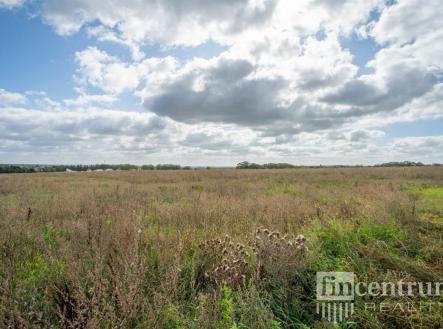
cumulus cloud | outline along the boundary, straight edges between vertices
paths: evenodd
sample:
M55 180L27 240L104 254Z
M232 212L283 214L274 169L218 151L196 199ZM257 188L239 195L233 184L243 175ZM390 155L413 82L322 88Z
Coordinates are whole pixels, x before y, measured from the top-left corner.
M43 10L44 19L55 28L57 32L64 35L76 32L83 26L91 22L97 21L107 28L114 28L122 40L130 40L179 45L198 45L211 38L223 42L231 42L232 38L242 33L265 28L271 26L281 30L289 29L293 32L304 33L315 33L321 26L328 29L341 30L348 33L353 29L354 25L367 19L371 10L382 5L383 1L373 0L344 1L304 0L295 2L291 0L229 0L213 1L195 0L183 2L171 0L160 1L150 0L108 1L105 5L102 1L94 0L77 0L73 1L61 0L45 0Z
M434 136L414 137L410 137L400 138L395 140L392 146L393 151L404 155L416 157L435 158L441 158L443 155L443 135L441 136Z
M130 39L128 40L122 39L122 37L117 34L113 29L102 25L97 26L92 26L87 28L87 32L88 36L96 38L99 42L111 42L122 45L128 47L131 53L133 60L138 61L142 60L145 56L144 52L140 49L140 45L136 42Z
M229 134L225 131L218 129L211 130L205 129L206 130L192 131L181 141L179 143L184 146L199 151L222 154L235 155L235 154L239 155L248 153L252 143L255 139L252 134L250 136L237 132L230 132Z
M408 116L405 109L417 114L424 109L416 106L425 99L429 100L430 96L436 94L435 90L442 72L443 66L439 53L443 50L443 45L440 41L443 35L443 17L440 11L434 9L440 6L435 1L425 5L416 1L401 1L383 9L379 21L368 24L369 33L381 44L385 45L366 66L373 69L374 73L356 77L342 86L328 92L321 97L321 101L334 105L339 104L351 108L350 113L355 113L361 116L379 112L400 114L405 120Z
M432 50L442 29L435 29L433 33L425 29L413 29L413 25L423 25L421 21L402 21L396 18L409 15L418 4L414 1L388 6L382 1L336 1L322 0L294 2L283 0L235 0L212 2L191 1L185 4L173 1L155 2L151 1L116 3L111 6L103 6L102 2L77 0L73 1L45 1L43 16L60 34L69 34L94 21L98 21L100 25L88 27L88 33L98 39L128 44L137 62L126 63L96 48L92 47L76 54L78 65L77 80L80 85L98 88L108 94L131 92L141 97L148 111L185 123L209 122L235 124L256 129L267 135L279 135L329 129L377 112L392 113L431 91L438 79L440 60ZM172 58L143 60L139 46L151 42L167 45L182 45L189 46L201 44L210 38L230 46L226 52L208 60L194 59L183 65ZM380 43L391 42L390 46L380 51L369 65L375 70L373 74L358 76L358 67L353 64L353 54L341 46L339 38L366 25L367 37L373 37ZM428 7L422 13L440 28L438 19ZM381 13L379 21L371 21L370 13L377 10ZM409 39L404 39L403 34L411 35ZM397 31L389 28L395 24ZM318 37L320 31L325 37Z
M29 109L0 109L7 117L2 122L4 144L25 148L32 142L60 146L50 135L73 145L98 148L98 140L107 148L132 152L156 153L166 149L173 154L198 156L206 154L237 157L244 154L275 159L299 155L295 160L306 161L311 157L324 162L330 157L341 159L349 153L357 161L363 157L369 161L384 160L384 155L409 156L414 148L430 149L439 146L434 137L386 142L382 147L376 142L386 137L380 127L389 123L443 117L443 85L440 80L443 73L443 16L439 0L432 0L424 4L417 0L406 0L390 3L380 0L337 1L333 0L228 0L212 1L196 0L184 1L130 0L126 1L70 0L43 0L41 14L44 21L62 35L68 35L81 31L100 42L111 42L128 47L132 56L132 60L123 60L110 51L101 50L99 44L76 52L74 57L77 68L74 79L78 93L76 97L55 101L45 95L27 97L0 89L0 105L7 106L29 105ZM377 51L369 61L364 75L356 64L359 53L343 47L343 38L362 38L354 42L378 43ZM179 56L182 50L187 51L198 45L208 46L208 40L222 46L220 53L204 58ZM109 110L124 99L136 96L144 106L145 113L114 111ZM164 53L175 50L176 56L150 57L147 46L158 48ZM0 0L0 4L21 1ZM44 120L35 119L38 113Z
M0 153L5 160L13 153L16 160L30 158L40 162L57 157L57 162L76 161L80 155L83 162L93 162L106 160L114 162L131 161L135 163L162 162L179 158L182 163L196 164L196 159L209 164L232 164L232 161L241 161L246 157L252 161L263 162L265 158L271 161L286 161L305 164L330 164L337 163L339 158L346 157L348 163L374 163L397 159L411 159L432 162L437 162L442 153L434 152L441 147L442 137L400 138L383 147L375 146L374 138L384 137L384 133L378 130L360 129L347 130L339 129L322 132L300 133L295 136L279 136L274 139L263 136L247 128L239 128L234 125L197 124L191 125L179 123L148 113L128 112L90 108L83 110L78 110L51 112L17 108L3 108L0 123Z
M145 99L145 105L148 109L157 114L170 117L176 120L190 123L202 121L247 124L260 124L267 120L271 122L283 118L283 112L276 107L276 99L280 90L284 87L285 83L282 79L249 79L245 78L254 70L252 64L245 60L234 60L221 58L217 61L193 63L183 69L174 80L169 81L158 87L158 93Z
M10 9L22 6L25 2L27 0L0 0L0 8L5 8Z
M117 99L117 97L113 95L95 95L81 94L77 97L72 99L66 99L62 102L68 106L82 106L96 104L110 104L114 103Z
M386 134L382 131L378 130L371 130L362 129L358 130L355 130L350 133L349 136L350 141L356 142L376 137L381 137L385 135Z
M34 160L42 162L46 157L51 158L57 157L57 162L62 162L73 157L80 157L85 162L103 161L103 157L114 162L119 161L126 162L130 160L136 163L151 162L162 162L169 157L177 162L176 156L184 159L188 157L190 162L195 161L195 156L213 155L218 156L240 156L248 152L250 144L255 142L257 135L247 129L240 130L233 126L218 127L209 125L202 125L192 126L173 122L150 113L129 112L88 107L84 109L78 109L67 111L46 111L6 107L1 109L2 117L0 121L0 153L5 160L8 155L13 154L16 158L32 156Z
M389 111L394 110L415 98L421 96L432 89L437 80L436 76L430 72L424 69L415 67L409 67L400 62L383 71L382 77L374 76L363 76L349 82L341 88L330 93L324 96L321 100L329 103L333 103L357 106L356 110L363 114L376 111Z
M114 0L109 2L80 0L70 1L49 0L44 3L43 12L45 20L50 24L54 26L57 32L64 35L78 31L85 24L97 20L106 27L117 29L121 38L127 40L157 42L169 44L197 45L207 40L212 34L223 33L234 33L266 22L272 15L276 0L249 1L245 0L205 1L195 0L185 2L179 2L171 0L162 1L148 0L142 1L132 0L123 2Z
M13 151L17 153L23 152L50 153L55 156L57 152L62 156L74 150L78 151L80 155L87 155L91 152L98 154L109 151L114 152L125 150L129 151L133 148L151 150L158 153L165 147L169 147L167 138L163 135L166 130L174 131L173 126L168 126L167 121L152 114L90 109L84 110L53 112L15 108L3 108L0 123L0 137L1 143L0 152L7 153Z
M76 53L76 60L79 66L76 78L81 85L90 85L99 88L108 93L119 93L136 88L139 82L136 70L133 66L120 62L117 58L109 55L105 52L94 47L90 47L85 50Z
M58 132L62 132L68 135L104 135L116 133L127 136L143 133L149 134L153 130L163 129L166 125L164 120L148 113L123 112L106 110L95 110L93 109L84 111L80 110L60 112L52 112L36 110L31 110L19 108L4 108L2 111L2 137L11 136L16 132L24 133L25 129L29 132L36 130Z
M157 58L150 58L138 63L127 63L122 61L116 57L110 55L104 51L100 50L95 47L88 47L87 49L77 52L75 56L78 67L75 78L78 84L83 87L91 86L109 94L119 94L128 91L134 91L142 80L147 80L150 76L154 77L159 73L172 70L176 65L176 60L171 57Z
M443 18L443 13L441 9L442 4L440 0L431 0L424 3L419 0L403 0L395 3L391 6L385 8L382 12L379 20L373 27L372 34L379 43L392 42L402 44L413 41L422 36L437 30L441 30Z
M7 91L5 90L0 88L0 105L24 104L28 101L25 95L19 93Z
M298 48L298 52L285 59L285 54L267 58L257 51L248 52L242 47L235 47L210 60L195 59L183 66L163 74L161 78L151 83L140 93L147 109L161 116L166 116L178 121L192 123L204 121L208 122L231 123L254 128L272 135L292 132L309 131L331 127L345 119L342 115L333 116L340 111L335 108L327 108L316 99L325 90L344 84L355 76L357 69L351 62L353 58L347 50L342 50L334 34L322 40L309 38L301 45L296 44L289 46ZM281 40L283 45L287 45L286 40Z

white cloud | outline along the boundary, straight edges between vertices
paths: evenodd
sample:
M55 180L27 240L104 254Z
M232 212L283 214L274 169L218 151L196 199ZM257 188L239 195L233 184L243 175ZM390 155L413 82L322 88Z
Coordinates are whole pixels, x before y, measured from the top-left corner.
M386 134L382 131L378 130L371 130L361 129L359 130L355 130L349 133L349 140L355 142L368 139L373 138L383 137Z
M141 81L153 77L162 72L171 70L175 68L176 62L172 57L156 58L149 58L137 63L126 63L111 55L94 47L90 47L82 51L76 53L76 60L79 66L75 77L79 85L84 87L91 86L99 89L109 94L119 94L126 91L134 91L139 85Z
M113 95L96 95L80 94L77 98L71 99L66 99L62 102L68 106L83 106L95 104L110 104L114 103L117 99L117 97Z
M122 39L115 31L102 25L97 26L89 27L87 29L87 34L91 37L95 37L98 41L105 42L111 42L126 46L128 47L131 53L132 57L134 61L138 61L142 60L146 55L140 50L140 46L135 41Z
M427 146L429 150L440 145L430 136L419 139L389 141L380 128L389 123L443 117L442 55L443 21L440 0L433 0L425 3L414 0L403 0L390 5L380 0L339 1L335 0L222 0L218 1L132 0L125 1L71 0L43 0L42 18L60 34L68 35L82 30L99 42L113 42L129 48L133 60L123 60L94 46L77 52L75 79L78 96L56 102L45 95L29 95L29 109L0 109L9 119L3 121L3 152L12 145L22 150L62 148L64 144L104 154L108 151L115 155L119 149L126 154L145 152L161 157L176 155L188 160L208 156L216 159L236 159L244 156L298 162L340 162L346 156L353 163L384 161L387 155L405 157L414 155L414 149ZM341 40L355 32L360 38L373 38L381 47L368 64L371 73L359 75L359 68L353 63L359 54L343 48ZM222 45L224 50L210 58L150 57L146 46L160 47L167 55L168 50L191 51L188 47L203 45L209 40ZM111 111L111 107L124 102L128 94L140 98L146 109L146 113ZM0 103L8 106L25 104L25 96L0 90ZM380 21L372 21L371 13L380 12Z
M248 129L238 129L233 126L218 127L209 125L190 126L185 124L179 124L167 119L162 118L150 113L130 112L89 107L66 111L48 111L19 108L1 108L2 120L0 120L0 152L3 158L13 154L18 157L31 157L38 162L44 162L46 157L61 159L67 159L75 155L84 162L92 162L109 158L113 162L126 162L130 159L134 163L160 162L167 157L183 156L191 161L195 161L195 155L203 156L209 154L217 156L227 155L244 154L248 151L248 145L256 140L256 134Z
M78 146L90 144L100 150L100 142L117 141L122 143L126 140L132 140L136 138L141 138L146 142L154 136L167 128L167 121L148 113L142 113L115 111L100 109L88 108L84 110L50 112L46 111L17 108L2 108L2 119L0 123L1 131L0 137L2 140L15 141L19 143L21 147L28 147L30 151L35 146L45 151L46 145L57 145L58 150L70 145ZM113 147L109 143L106 147Z
M22 6L25 2L27 0L0 0L0 8L5 8L10 9Z
M177 162L179 157L181 164L216 164L231 165L245 159L258 162L269 161L280 162L284 161L303 164L324 164L345 163L376 163L398 160L412 160L430 162L437 162L442 155L439 151L443 142L442 136L398 138L381 147L376 141L385 134L381 131L370 129L338 129L312 133L303 133L284 139L280 136L275 139L263 136L256 132L247 128L239 128L234 125L199 124L189 125L162 118L152 114L90 108L77 110L50 112L18 108L3 108L0 123L0 153L4 160L13 155L15 159L32 159L36 162L65 162L71 160L77 163L79 158L84 163L107 161L112 162L155 163L162 162Z
M441 30L443 19L443 11L441 10L442 4L440 0L430 0L425 2L418 0L401 0L383 10L379 20L373 29L372 34L379 43L392 42L400 44L411 42L420 37L436 30Z
M28 102L26 96L19 93L14 92L10 92L0 88L0 105L24 104Z
M380 126L391 122L412 121L421 118L437 117L443 115L440 105L441 101L441 87L438 81L443 71L443 63L440 54L443 50L443 43L439 42L443 36L443 15L439 9L438 1L432 1L425 4L415 1L404 0L383 9L379 21L369 23L365 29L381 44L386 44L384 48L377 52L373 60L369 62L367 66L373 69L374 73L357 77L339 88L330 91L321 98L325 103L333 105L338 104L350 108L349 112L361 117L358 124L363 125L369 122Z
M131 65L120 62L117 58L109 55L105 52L94 47L90 47L85 50L76 53L76 60L79 66L76 77L80 85L90 85L102 89L104 92L117 94L129 90L135 89L138 85L139 81L137 75L136 69Z
M344 120L337 106L332 108L332 114L323 104L318 102L318 98L324 91L344 84L356 75L357 67L351 63L352 57L350 53L340 47L336 35L332 34L320 41L314 38L308 38L302 43L288 43L288 39L283 38L273 43L265 41L263 45L255 39L250 39L249 44L236 46L218 56L207 60L195 59L178 68L163 72L161 76L150 83L137 95L143 97L146 108L160 115L167 116L175 120L188 123L205 122L233 123L267 132L271 134L282 134L286 130L294 132L328 128ZM278 49L288 49L288 52L279 52ZM340 114L334 119L334 113Z
M157 1L153 0L137 1L139 0L120 1L112 0L105 3L97 0L46 0L43 9L44 19L61 34L68 34L76 32L84 25L97 20L105 27L117 31L120 39L125 41L150 42L178 45L198 45L211 38L220 42L230 42L243 33L271 27L280 31L287 30L294 34L314 33L321 28L348 33L352 31L355 25L368 19L370 11L376 6L380 6L384 2L377 0L340 1L320 0L303 0L295 2L291 0L224 0L216 1L194 0L183 2L172 0Z
M185 3L172 0L158 1L153 0L137 1L139 0L120 1L112 0L105 3L97 0L79 0L71 1L49 0L44 3L43 13L47 22L55 27L56 31L61 34L68 34L78 31L83 25L96 20L100 21L105 27L117 29L122 40L128 40L165 43L170 44L197 45L207 40L213 35L221 33L232 33L265 23L272 14L272 10L275 5L275 0L252 1L244 0L235 0L215 1L193 0Z
M433 159L440 159L443 155L443 135L438 136L409 137L400 138L396 139L393 143L392 148L393 151L404 156L413 157L416 159L424 159L423 162L430 158Z
M415 47L415 51L394 45L379 52L370 64L374 69L374 74L357 77L357 67L352 64L352 54L341 47L336 33L327 31L325 39L320 40L312 36L302 39L296 35L292 39L289 33L266 27L264 36L251 31L243 33L227 52L208 60L195 59L182 66L172 58L148 58L141 62L126 63L95 48L90 48L78 53L76 57L80 67L76 75L81 85L98 88L107 93L117 94L126 91L134 92L143 99L147 108L157 114L188 123L207 122L232 123L256 129L274 135L326 129L339 126L377 112L394 112L430 92L436 82L437 69L432 61L423 56L423 47L416 44L403 47ZM370 7L360 7L352 22L357 23L366 20ZM318 6L325 5L333 11L346 10L338 4L318 2ZM283 15L280 2L272 15ZM115 32L101 28L101 33L109 33L114 38Z
M415 3L387 6L381 1L342 1L322 0L293 2L286 0L275 1L232 0L213 3L192 0L185 5L174 1L155 3L151 1L118 3L104 6L102 2L77 0L75 2L45 1L44 17L62 34L70 33L97 19L101 24L88 27L88 34L102 40L108 40L128 45L133 51L135 62L126 63L92 46L76 55L79 68L76 76L80 86L97 88L105 93L117 95L123 92L131 92L141 97L147 108L159 115L188 123L208 122L236 124L258 130L270 135L276 135L328 129L355 121L378 112L392 113L430 92L437 81L440 59L432 50L441 30L429 35L426 30L414 32L415 43L406 45L396 42L402 38L400 32L391 31L395 37L381 37L393 18L411 11ZM230 46L226 52L207 60L197 58L183 64L171 58L144 58L139 46L151 42L158 42L163 45L199 45L210 38ZM353 55L339 44L340 36L360 29L366 24L366 30L380 42L394 42L389 47L381 50L370 64L375 73L357 77L358 68L352 63ZM381 10L380 22L367 22L373 10ZM410 23L398 21L399 31L407 31ZM314 36L321 31L326 37L321 38Z

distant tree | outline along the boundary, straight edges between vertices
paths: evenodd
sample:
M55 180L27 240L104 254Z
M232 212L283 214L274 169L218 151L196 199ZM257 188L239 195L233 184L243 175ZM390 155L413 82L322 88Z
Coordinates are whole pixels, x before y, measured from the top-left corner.
M250 165L251 164L247 161L243 161L243 162L238 163L236 167L238 169L248 169Z
M377 165L374 166L376 167L408 167L419 166L423 166L425 165L421 162L404 161L402 162L392 162L384 163Z
M247 161L243 161L243 162L238 163L236 167L238 169L264 169L262 168L269 169L278 169L291 168L295 168L297 167L293 165L288 163L267 163L262 165L255 163L251 163Z
M159 164L155 166L156 171L157 170L176 170L181 169L181 167L180 165L170 164Z
M268 163L263 165L264 168L273 169L280 169L291 168L295 168L295 166L291 164L287 163Z

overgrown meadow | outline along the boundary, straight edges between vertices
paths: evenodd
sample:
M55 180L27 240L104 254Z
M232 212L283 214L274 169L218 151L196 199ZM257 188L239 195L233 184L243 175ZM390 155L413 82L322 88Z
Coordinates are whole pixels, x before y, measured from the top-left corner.
M417 168L358 168L336 169L141 171L101 173L0 174L0 328L215 328L219 329L248 328L332 328L316 313L316 271L355 271L357 281L408 281L443 282L443 167L422 167ZM365 302L380 302L382 298L357 297L352 323L336 324L341 328L443 328L443 298L415 300L406 296L392 300L383 296L384 303L435 302L434 308L412 312L397 309L382 312L364 308Z

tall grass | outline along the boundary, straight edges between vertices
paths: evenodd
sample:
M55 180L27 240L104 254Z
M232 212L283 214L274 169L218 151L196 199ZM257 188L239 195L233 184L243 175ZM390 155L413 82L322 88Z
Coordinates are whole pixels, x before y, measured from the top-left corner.
M406 279L410 281L443 281L443 169L436 167L416 168L372 168L268 170L206 170L199 171L25 174L0 176L0 327L13 328L287 328L329 327L315 313L315 272L320 271L354 271L360 280L375 281ZM443 326L442 307L431 312L373 312L359 308L352 319L362 328L437 328ZM303 239L303 253L296 250ZM367 300L361 298L356 301L358 307Z

